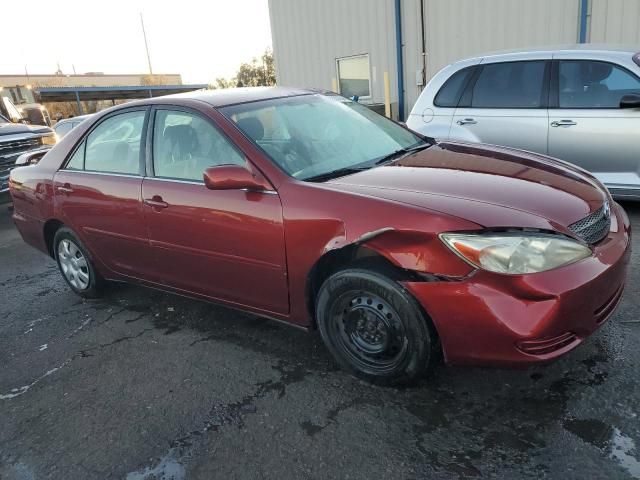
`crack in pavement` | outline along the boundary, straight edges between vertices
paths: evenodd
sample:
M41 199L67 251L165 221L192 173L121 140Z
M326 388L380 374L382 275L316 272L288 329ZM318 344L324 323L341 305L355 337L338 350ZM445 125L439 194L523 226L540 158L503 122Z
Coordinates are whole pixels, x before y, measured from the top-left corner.
M265 397L270 393L275 392L278 398L282 398L286 393L286 386L303 381L310 372L299 364L291 366L282 360L271 367L280 372L280 377L276 380L269 380L257 383L255 392L242 397L239 401L223 404L214 404L205 418L202 427L172 441L166 454L153 465L128 473L125 480L151 480L157 478L170 478L176 480L182 480L186 478L186 462L192 457L191 452L208 432L216 432L221 428L228 425L235 425L240 429L244 427L244 417L249 414L255 414L258 410L254 402Z
M65 360L57 366L49 370L29 384L11 389L7 394L0 394L0 400L7 400L15 398L24 394L41 381L49 376L65 367L77 358L84 358L92 356L89 352L91 352L112 346L122 342L138 338L147 332L153 330L153 328L146 328L139 332L138 334L120 337L108 343L102 344L86 349L81 350Z

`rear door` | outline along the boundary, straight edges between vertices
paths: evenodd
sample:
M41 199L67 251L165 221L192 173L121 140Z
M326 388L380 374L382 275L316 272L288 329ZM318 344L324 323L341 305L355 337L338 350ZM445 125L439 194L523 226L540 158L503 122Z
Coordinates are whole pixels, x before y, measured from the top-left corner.
M54 176L55 206L64 223L70 226L81 238L92 254L97 256L102 263L115 272L137 278L145 278L149 271L153 258L150 251L143 216L141 197L141 188L144 171L144 149L140 149L144 138L147 108L124 111L108 116L93 128L76 147L61 170Z
M640 78L628 68L608 62L574 58L576 54L557 54L554 71L557 88L553 89L552 104L550 110L549 154L578 165L590 171L615 192L623 194L628 190L640 188L640 148L638 141L640 130L640 109L620 109L620 100L626 94L633 93L640 94Z
M465 92L455 113L450 132L450 138L461 140L508 146L545 154L547 150L548 118L547 106L550 63L544 59L537 60L504 62L481 64L477 69L477 73Z
M286 273L283 220L280 199L276 191L210 190L204 186L203 175L206 168L217 165L234 164L249 166L248 160L224 134L208 119L194 111L169 107L155 109L150 144L153 176L146 177L143 182L144 213L149 237L157 259L154 275L157 282L176 289L270 312L283 314L288 312L288 287Z

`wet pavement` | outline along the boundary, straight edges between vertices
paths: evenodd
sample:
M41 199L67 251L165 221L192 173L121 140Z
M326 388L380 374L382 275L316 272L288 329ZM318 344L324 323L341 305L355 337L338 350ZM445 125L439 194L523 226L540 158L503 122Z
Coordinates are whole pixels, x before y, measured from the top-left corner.
M323 347L318 336L221 307L134 286L114 285L103 300L82 301L66 287L52 260L23 243L11 222L8 207L0 205L0 480L27 479L262 479L485 478L640 479L640 314L640 274L638 253L634 253L627 289L621 307L604 327L574 352L552 365L519 371L440 367L418 387L404 390L379 388L360 382L338 370ZM640 224L640 205L625 204L637 229Z

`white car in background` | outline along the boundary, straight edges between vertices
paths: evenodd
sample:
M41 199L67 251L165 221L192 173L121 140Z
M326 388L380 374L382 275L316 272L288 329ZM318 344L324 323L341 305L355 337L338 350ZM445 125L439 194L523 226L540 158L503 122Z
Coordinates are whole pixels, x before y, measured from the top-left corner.
M53 128L59 139L64 137L68 133L86 119L91 117L94 114L88 114L60 120L53 126Z
M616 197L640 199L640 60L640 46L628 47L597 46L588 44L573 46L489 54L460 61L446 67L433 77L420 96L406 123L413 130L432 137L508 146L560 158L591 171Z

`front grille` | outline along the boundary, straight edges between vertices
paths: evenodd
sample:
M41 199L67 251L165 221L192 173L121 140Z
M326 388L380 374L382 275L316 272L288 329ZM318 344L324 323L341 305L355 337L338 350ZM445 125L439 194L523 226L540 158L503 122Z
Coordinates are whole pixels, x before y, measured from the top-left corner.
M33 149L40 147L42 143L41 137L37 136L38 137L32 137L25 139L14 140L6 142L2 142L2 138L0 136L0 164L8 163L11 160L15 161L16 158L21 154Z
M0 193L7 191L10 172L14 167L16 159L22 154L34 149L40 148L42 145L42 140L40 136L30 136L29 138L16 140L2 141L2 137L0 137Z
M605 202L601 208L580 220L570 225L569 229L580 238L589 244L594 244L605 238L609 231L611 223L609 203Z

